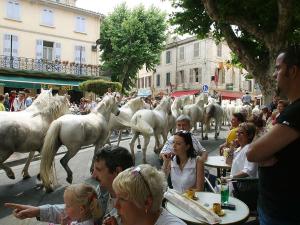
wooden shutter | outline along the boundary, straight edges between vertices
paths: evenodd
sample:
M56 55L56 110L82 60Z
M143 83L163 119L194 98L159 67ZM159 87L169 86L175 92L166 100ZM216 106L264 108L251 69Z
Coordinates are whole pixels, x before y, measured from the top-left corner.
M54 46L54 59L57 60L61 60L61 44L59 43L55 43Z
M43 41L41 40L36 40L36 59L42 59L43 57Z

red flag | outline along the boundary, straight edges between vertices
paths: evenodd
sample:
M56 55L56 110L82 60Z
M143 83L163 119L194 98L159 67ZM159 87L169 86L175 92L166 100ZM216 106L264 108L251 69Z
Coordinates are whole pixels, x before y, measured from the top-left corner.
M217 68L216 67L215 72L214 81L216 85L218 85L219 75L219 69Z

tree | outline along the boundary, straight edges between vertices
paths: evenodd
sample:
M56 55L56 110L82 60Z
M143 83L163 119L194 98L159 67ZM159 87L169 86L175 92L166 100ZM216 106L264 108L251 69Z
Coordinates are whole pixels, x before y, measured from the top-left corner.
M166 22L165 15L156 8L152 7L147 10L140 6L132 10L127 9L125 3L116 8L114 12L105 18L101 26L100 37L99 43L102 51L101 55L103 63L102 67L106 71L110 71L111 75L111 80L119 82L122 84L122 93L131 89L135 84L138 71L145 65L147 70L153 70L160 60L160 54L164 47L164 43L166 38L165 32L167 27Z
M96 79L98 80L88 80L81 83L80 82L79 89L83 91L92 92L96 94L101 96L105 94L107 92L108 88L110 88L114 91L117 92L121 91L121 84L118 82L112 82L100 79Z
M300 39L300 1L286 0L250 0L252 1L244 0L172 0L173 7L182 9L172 14L171 23L179 25L177 29L180 33L188 33L196 35L200 38L204 38L211 35L218 41L225 39L232 51L237 55L238 59L250 74L252 74L258 83L264 95L268 97L268 101L275 90L275 82L272 76L274 68L274 63L279 51L292 43L299 43Z

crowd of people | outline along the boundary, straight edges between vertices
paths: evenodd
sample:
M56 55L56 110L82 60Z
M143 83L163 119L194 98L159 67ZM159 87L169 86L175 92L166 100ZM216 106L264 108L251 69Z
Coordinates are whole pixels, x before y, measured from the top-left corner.
M7 207L12 208L15 216L20 219L35 217L39 220L63 224L100 224L111 225L116 224L133 225L137 224L144 225L178 225L186 223L162 208L163 195L168 185L180 193L192 189L196 191L205 191L204 184L204 164L207 159L207 151L190 131L191 126L189 117L182 115L177 118L175 134L169 138L163 147L160 156L163 162L162 167L158 169L146 163L135 167L132 156L126 148L114 146L107 146L95 152L93 176L99 183L96 191L88 185L72 185L66 188L64 195L64 205L49 205L35 206L6 203ZM298 115L300 111L300 88L300 50L298 46L283 51L277 58L274 76L277 80L279 91L287 96L288 101L280 99L276 95L270 105L261 108L261 113L248 118L242 113L233 114L230 130L225 143L220 146L220 154L226 156L226 162L231 165L231 173L221 178L228 181L236 179L249 177L258 179L259 193L257 206L260 225L292 225L299 224L300 219L298 213L299 195L293 191L298 173L298 167L300 139L300 122ZM242 100L245 105L251 104L251 98L246 94ZM154 107L153 102L146 98L147 107ZM19 94L18 99L24 101L25 95ZM17 104L11 104L16 109L20 109ZM232 193L234 193L235 186L233 184Z
M7 111L14 112L21 111L25 109L31 105L34 99L31 95L30 97L30 90L28 89L24 89L23 91L19 91L18 94L16 90L9 91L11 92L9 93L5 93L4 95L0 94L0 111Z

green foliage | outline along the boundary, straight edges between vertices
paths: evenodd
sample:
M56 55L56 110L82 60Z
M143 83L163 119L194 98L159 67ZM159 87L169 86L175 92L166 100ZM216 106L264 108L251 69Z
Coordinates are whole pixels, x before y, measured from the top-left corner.
M265 83L272 80L271 75L272 69L276 56L281 49L292 43L300 43L300 1L286 0L285 1L279 0L238 0L170 0L173 6L177 9L171 16L170 21L172 25L177 25L177 32L182 34L187 33L196 35L200 38L212 37L217 41L226 40L230 48L236 55L235 59L242 63L244 67L255 77L262 87L266 90L274 85ZM270 79L263 79L266 75Z
M104 71L108 71L111 75L111 80L120 82L122 85L122 92L129 90L135 85L138 71L145 65L147 70L152 70L159 63L161 51L163 50L166 37L165 33L166 27L165 15L158 9L153 7L147 10L140 6L132 10L127 9L126 5L123 4L116 8L114 12L107 17L105 19L101 25L100 38L100 48L102 52L101 58L103 63L102 67Z
M105 94L107 92L108 88L110 88L114 91L120 92L121 90L121 84L118 82L112 82L104 80L99 79L97 80L90 80L83 82L79 85L79 89L83 91L92 92L101 96Z

